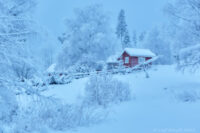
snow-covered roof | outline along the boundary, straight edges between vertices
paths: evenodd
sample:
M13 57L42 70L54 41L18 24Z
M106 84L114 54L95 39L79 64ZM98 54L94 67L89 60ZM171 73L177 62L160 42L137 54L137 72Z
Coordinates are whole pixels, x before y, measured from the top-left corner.
M111 56L107 59L107 63L114 63L118 62L118 58L120 57L121 53L117 53L117 54Z
M152 51L148 49L144 49L132 48L125 48L124 51L131 56L135 56L148 57L155 57L156 56Z
M55 72L56 64L52 64L47 70L47 72L52 73L50 72Z

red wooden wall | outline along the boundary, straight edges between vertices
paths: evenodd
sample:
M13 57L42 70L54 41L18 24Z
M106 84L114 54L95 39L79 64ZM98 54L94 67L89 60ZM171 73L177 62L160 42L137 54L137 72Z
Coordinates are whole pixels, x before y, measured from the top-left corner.
M121 60L123 60L123 62L124 66L129 67L133 67L139 64L138 59L140 57L135 57L131 56L125 52L122 54ZM125 62L125 58L128 57L129 57L129 63L126 64ZM146 61L152 58L150 57L146 57L145 59Z

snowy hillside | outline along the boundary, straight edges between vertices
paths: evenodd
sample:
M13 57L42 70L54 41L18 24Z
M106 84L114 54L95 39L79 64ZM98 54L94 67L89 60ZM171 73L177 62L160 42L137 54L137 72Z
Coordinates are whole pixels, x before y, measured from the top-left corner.
M111 132L120 133L124 132L127 133L140 132L138 133L170 132L174 133L179 132L187 132L198 133L200 130L199 126L200 118L199 114L200 108L200 82L198 78L200 74L193 75L186 72L186 73L177 72L174 66L157 66L149 72L151 78L145 78L145 74L141 72L125 75L116 75L115 78L127 82L131 86L132 92L132 101L124 103L110 107L110 112L109 116L106 121L102 122L101 124L88 127L79 128L74 131L66 131L72 133L111 133ZM78 101L81 95L84 95L84 88L87 78L77 80L68 85L57 86L53 86L47 93L48 95L52 95L58 98L63 99L61 100L68 103L71 102Z

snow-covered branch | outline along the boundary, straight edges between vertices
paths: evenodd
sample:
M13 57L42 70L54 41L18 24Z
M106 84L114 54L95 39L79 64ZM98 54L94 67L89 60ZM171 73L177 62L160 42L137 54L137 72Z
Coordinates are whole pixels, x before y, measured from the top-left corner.
M188 68L194 71L200 67L200 44L199 44L185 48L181 50L180 50L178 58L178 67L182 69L184 69Z

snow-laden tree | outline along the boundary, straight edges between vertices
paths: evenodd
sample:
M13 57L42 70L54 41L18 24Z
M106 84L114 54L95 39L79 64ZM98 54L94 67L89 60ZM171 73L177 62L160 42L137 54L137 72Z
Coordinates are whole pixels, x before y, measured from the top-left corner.
M23 80L23 78L30 78L31 74L34 70L33 63L31 57L29 53L28 45L30 38L35 37L36 33L34 29L33 22L28 16L28 15L31 10L35 5L35 2L32 0L0 0L0 7L1 5L0 12L0 65L0 72L1 70L0 76L4 77L10 75L14 76L14 75ZM4 70L6 69L7 71Z
M0 13L1 11L2 15L11 16L15 16L17 17L22 16L26 14L32 10L32 8L33 10L36 4L36 0L0 0Z
M169 40L171 40L172 48L173 52L178 61L179 56L178 58L181 49L186 49L184 48L192 47L198 44L199 44L200 40L200 1L196 0L176 0L176 2L169 4L165 7L165 11L167 12L170 18L169 35ZM190 61L193 62L193 61L198 58L190 58ZM187 66L186 64L183 66ZM197 57L199 56L197 55L196 55ZM193 54L192 52L191 55ZM190 65L189 61L188 62Z
M156 28L155 28L149 32L143 44L142 45L143 48L147 48L154 52L157 56L160 56L158 60L157 59L157 63L162 64L167 64L171 63L172 60L170 59L172 58L171 54L170 43L165 39L165 35Z
M181 49L179 53L178 54L177 58L178 62L178 69L184 70L187 69L191 70L193 72L200 68L200 44L199 44L185 48Z
M0 131L7 133L18 132L22 132L20 133L27 132L25 127L20 129L20 123L23 123L26 118L25 116L22 120L19 115L20 114L24 115L24 112L19 111L21 105L18 100L20 100L16 98L23 92L31 97L36 93L36 88L26 83L18 82L19 80L23 81L32 77L35 73L37 64L35 61L35 55L29 51L31 51L30 45L36 45L32 40L36 39L37 35L35 23L29 16L31 14L31 10L35 7L35 0L0 0L0 60L0 118ZM10 131L15 129L22 131ZM10 130L4 130L8 128ZM24 99L23 103L26 101Z
M52 98L47 97L40 95L40 91L41 87L33 86L31 80L27 80L35 75L35 71L39 71L37 70L41 68L37 66L39 56L44 61L41 55L41 51L37 53L38 49L48 49L49 45L41 46L44 43L43 40L39 41L38 38L41 39L40 35L44 33L38 33L37 26L35 26L35 22L29 16L29 11L35 6L34 1L30 0L0 0L0 7L1 5L0 12L1 16L0 17L0 133L30 133L34 132L41 133L49 132L44 129L48 128L52 128L58 130L62 130L85 125L98 121L99 116L92 107L82 108L85 106L71 105L64 105L58 101ZM18 78L25 82L19 82ZM38 42L38 45L35 43Z
M17 76L21 80L32 78L36 70L39 71L46 69L50 64L52 64L54 49L56 49L54 46L55 42L48 34L48 32L38 25L35 20L32 19L32 14L36 6L36 0L0 0L1 5L0 12L0 63L3 65L0 65L0 71L1 71L0 75L5 76L9 75L13 76Z
M75 12L75 17L72 19L67 19L65 24L66 26L66 31L61 38L66 38L63 45L63 49L61 53L58 58L59 64L59 66L63 68L67 68L71 66L76 64L80 64L80 66L90 67L94 65L96 62L103 61L114 52L117 46L117 43L115 43L115 39L116 40L109 23L109 18L104 11L101 6L97 5L92 5L94 6L90 6L83 9L77 9Z

